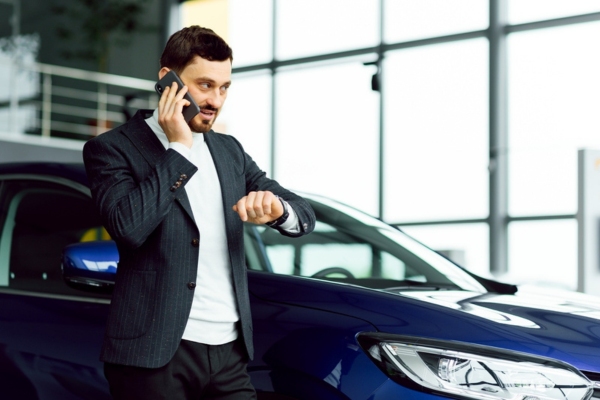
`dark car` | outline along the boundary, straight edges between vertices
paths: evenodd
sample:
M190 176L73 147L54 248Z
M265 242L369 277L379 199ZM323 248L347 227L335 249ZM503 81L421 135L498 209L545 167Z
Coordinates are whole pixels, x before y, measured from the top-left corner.
M520 293L516 287L474 275L389 225L344 205L320 197L307 195L319 221L313 234L292 240L265 226L246 225L245 241L255 338L256 355L248 368L260 399L504 399L535 400L600 398L600 300L582 294L546 296ZM111 292L119 256L92 206L84 168L79 164L0 164L0 399L110 399L99 356Z

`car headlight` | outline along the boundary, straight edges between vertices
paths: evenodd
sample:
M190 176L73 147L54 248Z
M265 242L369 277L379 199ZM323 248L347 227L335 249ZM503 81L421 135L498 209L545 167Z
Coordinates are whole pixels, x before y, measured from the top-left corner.
M361 333L356 337L363 349L370 357L390 378L403 385L415 389L453 398L466 399L555 400L553 399L582 400L589 399L593 392L593 384L580 372L570 365L560 361L491 347L448 341L375 333Z

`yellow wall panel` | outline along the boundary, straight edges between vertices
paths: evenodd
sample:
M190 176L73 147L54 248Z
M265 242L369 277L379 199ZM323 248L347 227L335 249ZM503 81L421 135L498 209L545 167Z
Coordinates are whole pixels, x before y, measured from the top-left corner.
M229 0L195 0L182 3L181 14L182 25L185 27L192 25L199 25L213 30L224 39L228 42L228 12Z

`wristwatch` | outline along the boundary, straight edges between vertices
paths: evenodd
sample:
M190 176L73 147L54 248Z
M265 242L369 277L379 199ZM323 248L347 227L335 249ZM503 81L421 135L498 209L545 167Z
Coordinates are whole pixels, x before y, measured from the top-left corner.
M279 226L286 222L289 217L289 211L286 202L278 196L276 196L280 201L283 207L283 214L278 218L272 221L266 223L264 224L268 226L274 228Z

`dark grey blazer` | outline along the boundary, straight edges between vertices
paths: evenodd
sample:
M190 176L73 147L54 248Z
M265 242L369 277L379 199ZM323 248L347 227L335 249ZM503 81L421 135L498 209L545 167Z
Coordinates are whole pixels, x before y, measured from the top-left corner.
M161 367L171 359L179 344L190 313L197 276L199 234L184 187L198 169L175 150L166 150L144 120L151 115L152 110L141 110L128 122L87 142L84 148L84 160L95 204L102 217L103 224L118 246L120 258L101 357L104 362L151 368ZM269 190L287 201L299 216L301 232L295 236L305 235L314 229L315 213L306 201L267 177L244 151L239 142L231 136L211 132L205 134L205 139L214 161L220 182L225 213L226 232L240 322L238 327L250 358L253 358L252 329L243 240L243 223L231 207L250 191Z

